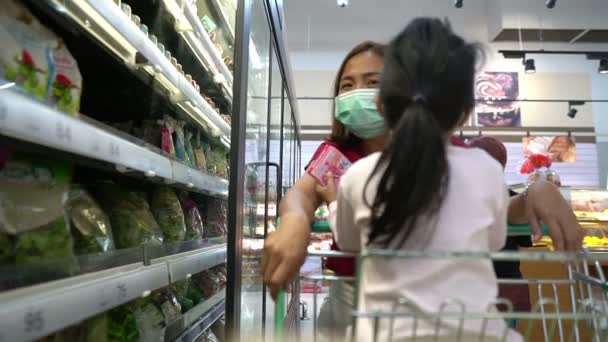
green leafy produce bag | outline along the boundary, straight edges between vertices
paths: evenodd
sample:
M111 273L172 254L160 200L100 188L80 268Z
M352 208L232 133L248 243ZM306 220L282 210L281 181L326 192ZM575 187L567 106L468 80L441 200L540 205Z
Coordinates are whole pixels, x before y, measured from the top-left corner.
M139 332L135 317L128 304L112 309L107 313L108 323L108 340L111 342L135 342L139 341Z
M163 234L150 210L150 208L144 194L138 191L134 191L110 181L102 181L94 184L92 188L94 194L99 201L107 215L109 216L115 244L117 248L126 248L144 245L161 245L163 241Z
M13 239L10 235L6 234L0 233L0 266L2 265L11 264L14 260L14 243Z
M165 321L164 317L161 311L150 298L141 298L133 301L130 305L136 324L139 337L139 341L145 342L152 341L158 341L164 335Z
M164 235L164 242L175 242L184 240L186 233L186 228L184 216L180 203L175 190L167 186L157 186L154 190L151 196L151 207L155 217Z
M109 218L105 214L97 203L82 186L74 185L70 190L66 207L70 218L71 224L72 235L74 239L74 247L77 254L87 254L100 253L114 250L114 242Z
M73 272L75 266L72 240L65 215L64 204L67 194L71 172L70 165L63 162L55 161L28 154L15 154L6 161L0 170L0 230L1 234L10 235L11 239L3 239L1 247L3 259L8 260L12 251L16 264L47 264L50 272L65 275ZM13 250L11 246L8 240L14 241Z

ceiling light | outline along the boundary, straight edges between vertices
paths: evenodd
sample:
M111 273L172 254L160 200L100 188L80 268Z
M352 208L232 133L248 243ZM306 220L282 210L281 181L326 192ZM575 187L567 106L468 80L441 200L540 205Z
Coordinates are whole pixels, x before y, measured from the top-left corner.
M349 4L349 0L337 0L337 5L342 8L347 7Z
M570 107L568 112L567 115L569 117L572 119L574 119L578 111L578 110L572 107Z
M548 9L552 9L554 8L556 4L556 0L546 0L546 6Z
M457 8L462 8L463 6L463 0L454 0L454 7Z
M602 58L599 63L598 72L601 74L608 74L608 58Z
M530 74L532 74L536 72L535 63L534 59L525 59L524 62L525 69L525 73Z

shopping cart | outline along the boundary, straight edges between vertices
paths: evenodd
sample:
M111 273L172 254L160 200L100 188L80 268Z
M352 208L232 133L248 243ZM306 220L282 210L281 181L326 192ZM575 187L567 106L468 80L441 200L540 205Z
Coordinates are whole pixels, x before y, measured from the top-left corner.
M275 317L275 340L335 341L352 340L361 341L358 326L366 325L372 334L363 340L387 341L508 341L507 327L501 336L492 335L486 330L489 323L504 320L503 326L516 328L525 341L551 341L601 342L608 341L608 284L604 273L608 266L608 253L595 253L585 249L578 253L563 253L542 249L538 251L486 253L409 251L391 251L381 250L369 251L361 255L334 251L309 253L308 258L357 258L357 275L353 277L343 277L321 273L301 276L291 292L291 308L307 312L306 320L287 321L284 308L290 306L280 302L285 294L280 294ZM531 305L528 310L516 310L510 299L500 298L483 310L468 310L465 304L451 298L445 298L434 312L416 310L417 305L407 298L393 298L388 310L365 312L359 309L357 304L360 273L367 261L373 258L399 258L413 260L430 259L441 260L458 258L468 260L484 260L521 262L524 279L498 278L499 286L527 287ZM302 280L316 283L328 290L318 293L303 294L298 292L298 283ZM529 234L529 228L509 227L510 234ZM470 325L482 328L471 332Z

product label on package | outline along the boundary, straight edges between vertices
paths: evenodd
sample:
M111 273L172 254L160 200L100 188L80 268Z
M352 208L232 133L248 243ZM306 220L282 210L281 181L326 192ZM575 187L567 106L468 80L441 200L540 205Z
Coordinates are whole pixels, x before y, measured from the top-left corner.
M337 183L340 178L352 164L339 150L331 146L325 146L319 155L319 157L315 159L307 169L307 173L308 173L319 181L324 187L327 183L327 173L331 172L334 176Z

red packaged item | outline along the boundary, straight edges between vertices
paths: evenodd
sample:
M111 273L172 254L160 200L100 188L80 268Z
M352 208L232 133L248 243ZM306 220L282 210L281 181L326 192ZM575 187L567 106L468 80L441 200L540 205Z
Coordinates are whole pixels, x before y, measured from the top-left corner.
M334 176L337 183L339 179L352 164L339 150L332 146L326 145L320 153L318 158L313 160L306 171L324 186L327 184L327 173L331 172Z

